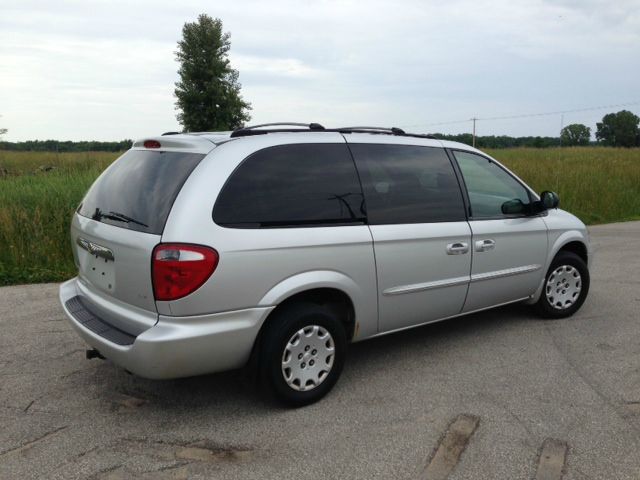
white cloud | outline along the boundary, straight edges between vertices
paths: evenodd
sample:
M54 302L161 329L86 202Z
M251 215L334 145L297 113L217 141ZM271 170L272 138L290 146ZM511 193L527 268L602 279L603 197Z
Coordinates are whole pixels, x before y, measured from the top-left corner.
M640 73L640 6L637 0L569 0L419 1L279 1L173 2L150 1L52 1L22 0L3 5L0 32L0 126L9 128L8 140L39 138L82 139L118 139L177 129L172 85L177 79L174 51L184 23L204 12L221 18L232 35L231 62L239 70L244 97L253 104L254 122L293 120L338 124L422 125L459 119L556 110L639 100L636 80ZM557 133L559 118L534 119L481 124L482 133L550 135ZM604 112L576 115L571 119L592 125ZM465 124L437 127L448 132L469 129Z

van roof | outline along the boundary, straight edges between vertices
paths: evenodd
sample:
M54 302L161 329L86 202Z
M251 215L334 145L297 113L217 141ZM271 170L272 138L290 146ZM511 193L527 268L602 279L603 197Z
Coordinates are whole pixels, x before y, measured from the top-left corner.
M133 148L145 148L144 143L150 141L156 141L161 144L163 150L176 150L206 153L212 150L215 146L237 138L275 133L321 133L334 132L348 134L390 135L400 137L408 137L432 139L439 140L444 148L455 148L478 151L472 147L462 143L437 139L433 136L427 134L409 133L397 127L372 127L364 126L327 128L317 123L279 122L242 127L232 131L196 132L166 132L158 137L148 137L138 140L133 144Z

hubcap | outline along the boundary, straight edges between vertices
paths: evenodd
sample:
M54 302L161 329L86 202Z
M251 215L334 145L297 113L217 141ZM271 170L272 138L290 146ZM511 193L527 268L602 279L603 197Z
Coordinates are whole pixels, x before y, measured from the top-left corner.
M323 327L316 325L312 325L303 328L294 333L287 343L282 356L282 373L287 384L296 391L307 391L317 387L326 379L334 363L335 351L334 341L330 333Z
M578 300L582 287L581 276L578 270L572 266L568 265L564 265L555 269L549 276L546 283L546 296L547 300L552 307L559 310L563 310L569 308Z

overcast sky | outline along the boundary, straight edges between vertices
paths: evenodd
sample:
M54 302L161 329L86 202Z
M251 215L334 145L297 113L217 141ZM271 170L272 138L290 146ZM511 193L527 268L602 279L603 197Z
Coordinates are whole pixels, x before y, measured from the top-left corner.
M194 21L201 12L220 18L231 35L231 61L240 73L243 96L253 107L251 123L282 121L320 122L326 126L362 125L403 126L413 131L455 133L471 131L471 122L434 125L440 122L576 109L613 104L636 103L630 106L565 114L563 123L584 123L593 128L605 113L625 108L640 115L640 0L536 0L360 1L160 1L16 1L0 0L0 126L10 130L3 138L12 141L32 139L109 140L133 138L180 129L175 117L173 90L178 73L174 53L184 22ZM562 122L560 115L477 122L478 134L557 135Z

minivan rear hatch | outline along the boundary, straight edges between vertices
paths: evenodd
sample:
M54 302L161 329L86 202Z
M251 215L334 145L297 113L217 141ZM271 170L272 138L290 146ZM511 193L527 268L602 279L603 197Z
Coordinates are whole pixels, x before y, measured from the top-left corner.
M99 314L107 315L113 324L127 331L144 330L146 314L153 313L152 318L158 318L152 286L151 262L153 249L160 242L163 229L174 201L185 181L206 154L189 151L171 151L133 148L123 155L104 171L91 187L79 207L72 223L71 233L74 255L79 271L80 286ZM122 319L127 317L127 309L131 310L134 325L122 325ZM123 310L121 316L117 310Z

